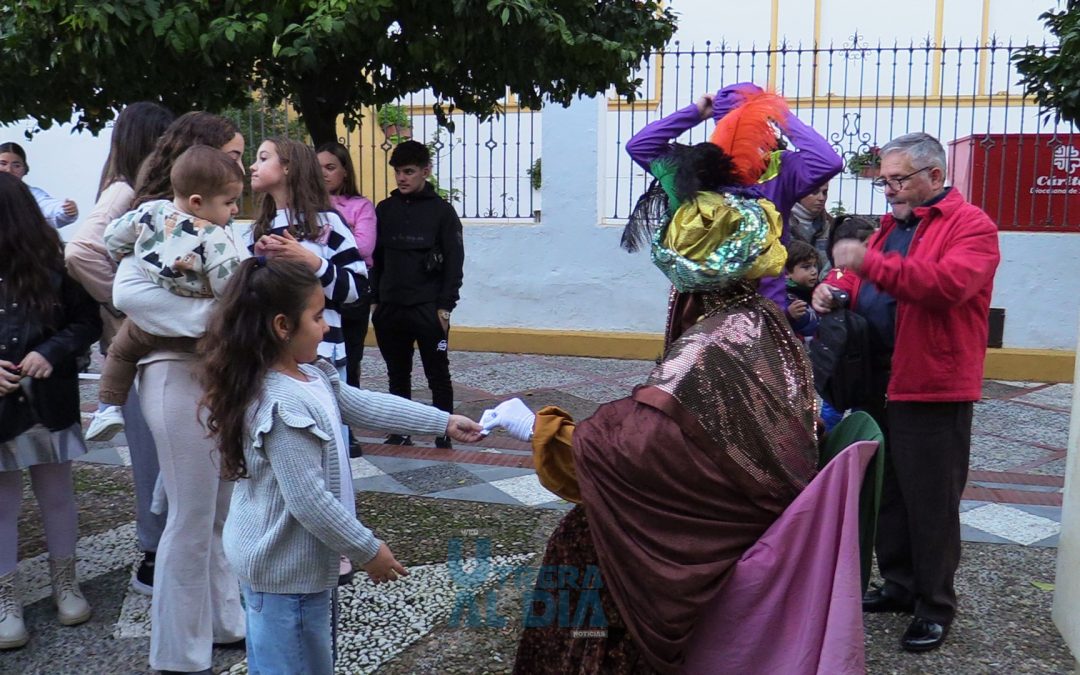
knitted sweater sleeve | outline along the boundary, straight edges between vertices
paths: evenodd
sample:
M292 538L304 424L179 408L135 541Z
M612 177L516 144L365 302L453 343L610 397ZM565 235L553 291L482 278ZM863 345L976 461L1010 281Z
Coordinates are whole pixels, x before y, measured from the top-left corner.
M320 361L315 364L328 378L336 395L342 419L346 424L395 433L445 435L449 419L449 413L393 395L367 391L352 387L341 381L335 369L324 362Z
M354 515L349 513L339 499L332 494L325 482L325 473L321 463L321 444L327 440L311 418L292 415L280 405L276 407L273 426L261 436L261 446L273 469L274 475L288 511L303 527L332 550L341 552L361 564L366 564L375 556L381 543Z

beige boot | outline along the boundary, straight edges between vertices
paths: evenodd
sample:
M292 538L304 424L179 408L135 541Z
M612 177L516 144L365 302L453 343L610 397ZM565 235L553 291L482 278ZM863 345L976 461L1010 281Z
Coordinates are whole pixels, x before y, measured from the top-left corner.
M52 595L57 607L59 621L62 625L71 626L80 624L88 620L91 615L91 607L85 599L79 587L76 577L75 558L71 556L58 560L50 558L49 565L53 591Z
M0 578L0 649L12 649L21 647L27 643L29 637L24 624L22 612L22 606L15 589L15 570Z

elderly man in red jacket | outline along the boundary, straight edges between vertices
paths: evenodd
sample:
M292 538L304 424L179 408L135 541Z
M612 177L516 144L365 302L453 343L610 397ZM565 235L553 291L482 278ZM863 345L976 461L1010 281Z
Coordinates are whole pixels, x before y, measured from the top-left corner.
M980 398L993 278L1000 259L997 226L981 209L966 202L957 189L945 186L946 153L938 140L923 132L899 137L882 147L880 174L874 186L884 191L893 213L882 218L882 227L865 244L851 240L837 242L833 252L836 266L844 269L834 286L849 293L853 309L868 320L878 381L876 399L867 407L886 431L886 466L876 551L884 585L867 593L863 600L864 612L912 612L914 617L900 643L907 651L927 651L942 645L956 610L954 577L960 556L959 505L968 470L973 403ZM820 284L814 293L813 306L820 313L832 309L832 286Z

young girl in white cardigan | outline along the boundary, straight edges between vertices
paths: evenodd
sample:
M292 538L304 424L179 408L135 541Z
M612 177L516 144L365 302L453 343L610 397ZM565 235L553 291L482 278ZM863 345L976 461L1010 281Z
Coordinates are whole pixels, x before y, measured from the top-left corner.
M465 443L479 440L481 427L470 419L390 395L358 390L340 380L335 366L317 359L317 349L328 327L322 316L325 298L318 278L302 263L256 257L244 262L231 281L208 326L202 373L209 428L219 443L223 477L237 481L223 535L225 554L240 580L246 608L248 661L250 673L332 673L330 598L338 579L339 554L350 556L378 584L408 574L389 548L356 518L347 476L349 464L341 422L397 433L448 435Z

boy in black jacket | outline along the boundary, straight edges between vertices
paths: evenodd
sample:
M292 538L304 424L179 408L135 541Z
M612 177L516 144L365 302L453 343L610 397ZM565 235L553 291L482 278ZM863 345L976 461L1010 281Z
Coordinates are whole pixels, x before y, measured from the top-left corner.
M456 306L462 281L464 256L461 222L452 206L438 195L427 179L431 173L430 153L425 145L411 140L400 143L392 152L389 162L394 169L397 188L376 206L377 234L371 273L372 323L380 351L387 365L390 393L411 399L411 375L414 341L418 346L435 407L452 413L453 391L449 367L447 340L451 313ZM391 444L412 445L411 437L393 434L385 441ZM451 448L450 437L436 437L436 447Z

